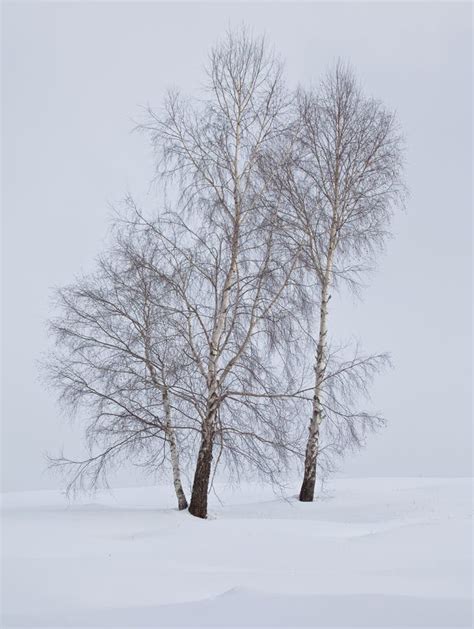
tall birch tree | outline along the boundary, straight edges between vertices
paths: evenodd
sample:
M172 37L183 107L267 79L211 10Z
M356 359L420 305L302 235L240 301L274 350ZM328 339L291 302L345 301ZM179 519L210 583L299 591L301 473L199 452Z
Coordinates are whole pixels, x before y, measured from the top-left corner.
M303 480L299 496L301 501L312 501L314 497L318 456L321 450L321 425L326 418L328 431L336 435L337 449L344 443L360 441L357 432L382 422L379 416L353 411L354 388L367 393L367 382L387 360L387 355L367 356L354 355L342 364L336 365L328 344L329 324L329 307L332 291L344 281L356 287L363 272L373 265L377 253L382 249L388 233L391 215L395 209L403 204L404 188L401 176L402 166L402 141L395 116L379 102L364 95L350 68L338 62L315 90L298 90L293 125L280 144L293 147L284 156L279 148L275 149L266 166L266 176L286 199L283 216L289 246L299 246L313 289L314 305L314 372L312 408L308 429ZM342 424L348 431L343 439ZM349 391L351 404L347 405Z
M200 242L201 254L208 258L208 271L204 272L202 260L199 271L201 276L195 287L204 281L209 296L200 298L203 309L188 302L193 324L199 328L198 338L205 342L205 356L199 356L200 369L206 380L206 407L201 424L201 437L189 511L199 517L206 517L214 447L221 431L223 399L230 403L229 381L240 385L231 396L240 400L242 421L247 409L258 425L257 396L263 396L255 366L260 358L255 340L269 334L271 325L282 328L283 308L277 316L275 309L288 287L295 261L286 258L275 227L278 220L277 208L267 202L267 183L262 179L258 163L267 146L281 130L287 110L280 63L267 49L263 40L254 39L244 30L237 33L230 33L212 50L207 69L208 83L203 99L187 101L174 92L170 94L161 113L150 110L147 122L140 127L150 134L158 156L158 176L167 182L172 176L180 192L176 213L183 229L189 234L195 228L195 240ZM250 396L254 396L255 405L249 405ZM245 366L246 361L252 363L252 370ZM249 439L256 431L247 430ZM243 433L237 425L234 434ZM245 382L246 390L240 388Z

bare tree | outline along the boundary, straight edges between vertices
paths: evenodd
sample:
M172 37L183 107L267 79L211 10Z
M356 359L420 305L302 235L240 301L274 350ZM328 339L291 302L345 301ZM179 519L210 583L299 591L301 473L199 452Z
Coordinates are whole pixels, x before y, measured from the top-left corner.
M339 63L316 92L299 91L293 100L283 88L281 65L261 41L243 31L228 34L211 53L207 70L208 81L203 98L188 100L171 91L161 112L148 110L145 122L138 127L149 135L157 155L157 181L174 201L150 219L128 197L126 217L117 229L113 248L99 262L97 272L58 292L60 314L51 324L58 348L48 367L49 377L70 409L87 408L91 413L87 433L91 455L80 461L56 460L72 469L71 486L87 482L95 486L111 463L127 458L155 469L170 462L179 509L188 506L181 483L180 455L187 467L195 462L189 512L198 517L207 518L207 495L220 462L238 476L250 469L275 482L290 460L304 458L304 478L299 499L313 500L317 465L363 440L365 431L383 422L377 414L355 410L358 395L368 393L368 383L387 360L387 355L368 356L331 349L328 343L328 305L332 288L343 280L355 286L365 264L371 263L385 239L391 213L404 194L400 177L401 145L393 115L376 102L363 96L350 71ZM305 455L299 419L308 402L313 404ZM314 381L307 387L307 364L314 367ZM315 353L314 364L305 357L308 342ZM325 443L319 438L324 417Z
M181 480L178 437L174 422L187 416L188 403L178 383L189 377L190 362L184 359L179 337L172 326L172 313L166 306L164 295L167 285L158 274L149 272L153 262L156 267L159 254L146 235L130 231L116 234L114 247L99 260L96 272L80 279L70 286L57 291L57 303L60 314L50 323L57 349L47 364L48 379L59 391L61 400L70 411L90 412L86 433L90 454L82 460L73 460L62 457L52 461L54 465L66 466L70 473L69 488L87 485L95 487L101 479L106 481L106 473L111 464L129 460L155 469L170 461L179 510L185 509L187 504ZM182 429L179 434L182 444L187 438Z
M315 350L312 410L306 448L303 482L300 493L300 501L313 501L318 455L323 449L320 439L322 422L325 418L329 440L338 451L350 443L356 444L360 441L357 431L363 432L381 422L380 416L355 411L347 407L335 394L335 383L343 384L343 399L347 400L348 378L352 378L352 387L365 392L367 387L361 376L373 376L375 371L387 362L387 356L355 357L330 369L331 355L328 343L328 308L332 288L343 282L357 287L361 274L374 262L376 253L384 246L393 209L403 202L404 189L401 178L402 144L394 114L386 111L380 103L364 96L349 68L339 62L315 91L300 90L297 96L294 121L289 132L282 138L265 165L265 176L286 200L282 216L286 229L288 245L301 248L301 256L310 276L316 308L314 343ZM280 150L283 145L292 147L290 152Z
M211 228L198 234L176 214L167 213L155 220L147 219L136 209L136 228L149 229L160 252L160 268L149 266L152 272L162 277L167 287L164 303L169 311L173 310L173 326L181 341L183 356L193 364L192 378L180 382L180 395L189 402L199 423L200 441L197 445L197 458L195 474L198 495L206 502L197 516L207 517L207 497L211 479L213 451L217 449L214 474L218 463L226 465L229 471L238 475L247 470L256 471L275 483L289 456L301 456L301 436L287 420L290 413L297 414L295 408L303 398L294 394L301 386L292 373L291 364L292 346L295 333L291 306L297 301L288 280L294 271L294 263L285 268L281 267L278 248L266 229L254 229L241 242L246 252L228 296L228 311L216 348L217 368L209 364L214 341L216 314L219 310L228 252L218 233ZM209 371L215 368L218 388L212 393ZM202 472L203 442L208 466ZM261 234L261 241L256 240L256 234Z
M201 413L201 437L189 511L199 517L205 517L215 443L237 457L250 458L263 470L272 457L250 456L251 446L242 442L251 441L254 447L272 443L282 453L284 424L279 425L279 414L275 410L278 393L264 346L270 347L280 333L279 342L292 336L292 326L282 324L287 320L290 279L296 267L296 257L289 258L277 231L278 207L268 201L266 184L258 167L259 159L285 122L286 98L282 85L280 64L266 49L263 40L254 40L244 31L229 34L211 53L208 68L208 84L204 99L189 103L174 93L169 95L162 113L150 110L146 123L140 127L150 134L158 156L158 173L162 181L174 176L180 191L174 222L182 242L187 236L194 241L194 251L181 260L182 268L188 268L193 279L181 293L191 330L188 341L205 384L205 408ZM267 405L255 403L266 395Z

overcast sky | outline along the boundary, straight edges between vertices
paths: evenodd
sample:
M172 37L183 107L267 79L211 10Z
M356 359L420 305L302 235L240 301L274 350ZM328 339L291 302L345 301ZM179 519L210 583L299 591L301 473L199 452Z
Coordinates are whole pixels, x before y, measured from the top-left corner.
M407 141L407 180L411 193L406 213L395 218L393 239L360 303L351 298L333 304L334 336L339 340L355 336L368 351L390 350L396 368L376 382L373 404L390 420L387 429L370 440L367 449L346 461L340 472L345 475L394 476L436 476L471 475L472 444L471 435L471 4L437 3L259 3L25 3L3 4L3 360L2 477L4 490L53 487L60 481L44 472L44 451L57 452L63 444L74 449L78 434L61 418L53 397L38 381L36 362L49 345L44 326L50 310L51 287L71 281L76 273L91 267L106 238L110 206L129 191L143 198L148 191L154 163L145 138L130 132L143 104L160 105L165 89L175 85L189 92L199 87L208 49L228 26L246 23L257 34L263 33L285 61L289 84L316 81L337 56L351 61L366 91L397 110ZM117 482L138 482L135 471L124 470Z

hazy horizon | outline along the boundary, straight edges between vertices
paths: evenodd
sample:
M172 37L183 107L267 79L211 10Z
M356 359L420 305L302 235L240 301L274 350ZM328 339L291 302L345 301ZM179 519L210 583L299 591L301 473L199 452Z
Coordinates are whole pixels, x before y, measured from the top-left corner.
M52 392L45 389L38 379L37 362L49 346L46 330L52 287L70 282L82 270L91 269L106 240L110 210L128 191L152 204L153 154L144 136L131 132L144 104L159 107L167 87L178 86L184 93L194 91L205 79L202 71L209 49L226 28L246 24L257 34L263 34L284 61L289 85L317 80L337 57L350 61L366 92L397 111L407 144L406 177L410 193L406 212L396 215L393 226L394 236L360 300L346 296L331 302L334 338L358 337L364 350L391 352L395 368L378 378L373 390L373 405L388 418L388 427L370 438L366 449L347 457L339 472L346 476L472 476L471 380L471 226L472 107L471 3L272 3L204 3L3 3L2 78L3 272L2 289L2 487L4 491L61 487L60 478L45 473L44 451L76 450L79 430L70 427L61 415ZM117 486L142 483L132 466L115 476Z

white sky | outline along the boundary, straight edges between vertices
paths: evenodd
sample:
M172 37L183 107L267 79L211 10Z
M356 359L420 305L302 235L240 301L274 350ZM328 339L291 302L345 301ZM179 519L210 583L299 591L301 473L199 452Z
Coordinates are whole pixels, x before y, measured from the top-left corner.
M389 427L370 441L367 449L344 463L342 474L380 476L421 475L434 476L471 475L471 152L472 20L470 3L239 3L3 3L3 171L3 354L2 480L4 490L55 487L60 480L44 473L43 451L57 452L63 444L73 446L77 436L59 415L53 396L38 383L36 362L48 345L45 329L52 286L69 282L82 269L90 268L105 239L110 205L129 191L144 197L152 174L151 152L144 137L130 132L146 103L159 106L166 87L179 86L185 91L199 87L207 51L226 27L246 23L258 34L263 33L285 60L289 83L315 81L337 56L351 61L367 91L397 110L407 139L407 178L411 193L407 211L394 222L395 235L362 302L332 302L334 327L339 339L355 335L368 351L391 351L396 369L380 379L374 390L374 405L389 418ZM136 472L123 470L120 483L135 482Z

